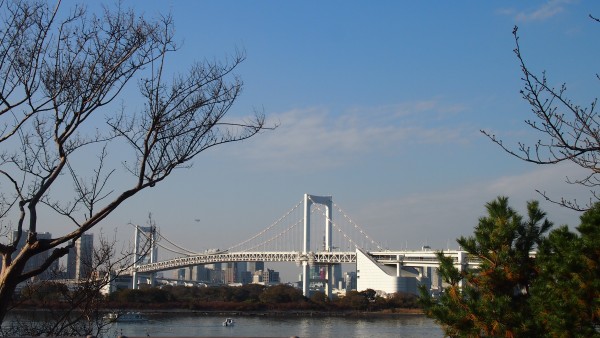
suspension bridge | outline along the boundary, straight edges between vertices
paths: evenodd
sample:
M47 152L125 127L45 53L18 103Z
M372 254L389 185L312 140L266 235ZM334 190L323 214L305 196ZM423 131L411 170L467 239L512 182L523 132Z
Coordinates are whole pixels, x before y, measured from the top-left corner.
M387 292L406 291L410 282L417 283L430 282L438 276L432 276L439 264L435 252L426 249L418 251L384 249L379 242L375 240L328 196L320 196L305 194L302 200L274 222L254 235L225 249L196 252L186 249L174 243L156 231L155 227L136 227L135 262L144 261L138 249L142 240L150 244L149 256L146 264L135 264L130 272L133 277L133 287L137 288L138 274L150 274L158 272L208 264L232 262L292 262L302 267L302 289L305 296L310 295L310 282L322 282L327 295L331 295L332 287L332 268L341 264L356 264L357 286L359 290L370 288ZM466 252L458 251L446 251L446 255L451 256L459 269L477 262L469 262ZM179 257L157 261L157 247L177 253ZM325 269L325 275L318 278L310 278L310 269L315 266Z

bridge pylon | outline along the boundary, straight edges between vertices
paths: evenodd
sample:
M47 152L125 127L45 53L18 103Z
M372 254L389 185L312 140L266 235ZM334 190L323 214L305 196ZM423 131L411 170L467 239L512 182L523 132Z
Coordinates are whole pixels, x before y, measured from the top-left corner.
M157 262L156 233L156 226L153 225L145 227L135 225L134 246L134 258L132 278L132 289L138 289L138 278L137 267L140 263L144 264ZM150 273L151 284L154 285L154 273ZM142 244L142 239L144 239L144 244Z
M332 252L332 225L333 207L332 196L320 196L304 194L304 221L303 242L302 255L306 258L302 260L302 287L304 297L310 297L310 291L309 287L310 283L310 272L311 260L308 258L312 256L310 250L310 241L311 221L310 223L311 208L312 204L319 204L325 206L325 239L324 248L326 252ZM326 278L327 280L325 292L330 298L332 295L332 266L328 264L326 266Z

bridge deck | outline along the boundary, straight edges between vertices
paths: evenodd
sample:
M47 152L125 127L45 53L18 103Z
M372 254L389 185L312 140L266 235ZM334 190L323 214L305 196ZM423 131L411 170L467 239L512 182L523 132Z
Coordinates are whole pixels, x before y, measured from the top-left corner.
M289 252L220 252L216 253L182 257L137 266L135 270L142 273L149 272L156 272L198 265L229 262L295 262L300 265L303 261L308 261L309 265L318 264L331 264L356 263L356 252L311 252L307 254L303 254L299 252L293 251ZM374 259L383 264L400 264L408 266L435 266L439 265L436 255L434 251L381 251L369 253ZM449 251L445 253L452 257L457 265L459 261L459 251Z

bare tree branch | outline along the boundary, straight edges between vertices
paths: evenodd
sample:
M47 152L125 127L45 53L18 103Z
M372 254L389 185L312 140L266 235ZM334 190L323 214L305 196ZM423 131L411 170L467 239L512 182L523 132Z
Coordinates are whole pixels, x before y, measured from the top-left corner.
M0 220L13 219L15 228L8 243L0 243L2 262L0 273L0 325L6 313L8 302L18 283L38 275L66 254L78 238L100 223L126 200L166 179L177 169L190 167L193 159L205 150L219 145L245 140L271 127L267 126L264 114L259 112L244 120L232 119L228 114L241 92L243 83L233 72L246 59L243 51L226 60L197 62L176 77L167 71L169 55L177 50L171 15L149 20L119 6L105 9L99 15L88 13L82 5L64 14L59 6L51 8L41 0L0 1L0 106L0 183L5 188L0 199ZM69 230L46 240L37 234L48 223L40 218L42 208L60 217ZM125 183L115 181L116 169L109 150L113 145L121 150L130 148L131 159L121 160L132 180ZM123 103L119 112L113 106L136 89L132 84L137 81L140 96L145 102L142 107L127 107ZM27 262L35 255L48 252L48 257L38 266L26 269ZM83 159L98 153L96 167ZM72 187L70 198L63 197L68 186Z
M596 111L597 99L595 99L586 107L574 103L568 97L566 83L557 88L549 85L545 71L539 76L531 71L524 59L519 41L518 29L516 26L513 31L516 46L514 50L521 68L523 85L521 96L529 105L534 118L525 120L525 124L541 135L539 140L532 146L520 141L516 148L507 146L496 135L484 130L480 131L509 154L524 161L537 164L556 164L561 162L570 161L590 172L586 177L575 179L567 177L566 183L579 185L590 188L592 197L589 202L581 204L575 200L571 200L564 198L557 199L549 197L544 191L539 193L547 200L574 210L583 211L588 209L594 201L598 201L595 190L600 184L600 124L599 116ZM595 17L590 16L593 20L598 21Z

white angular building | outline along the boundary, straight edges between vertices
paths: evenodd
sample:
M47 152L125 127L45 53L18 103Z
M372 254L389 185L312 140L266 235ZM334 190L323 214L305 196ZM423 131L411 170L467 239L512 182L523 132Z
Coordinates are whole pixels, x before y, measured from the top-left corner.
M404 292L418 294L419 276L418 272L410 268L403 268L399 263L395 266L381 264L361 249L357 249L356 256L357 291L363 291L368 289L372 289L384 294L392 294L398 292Z

